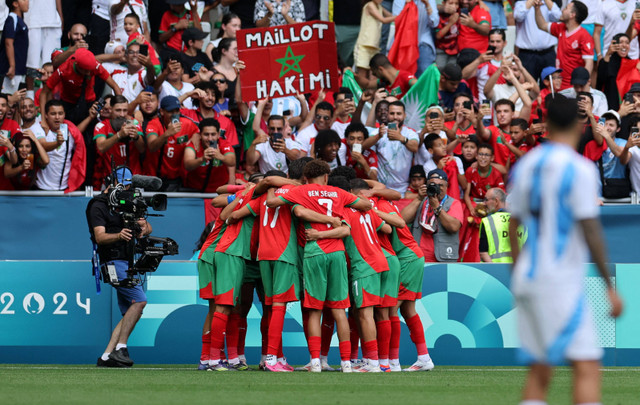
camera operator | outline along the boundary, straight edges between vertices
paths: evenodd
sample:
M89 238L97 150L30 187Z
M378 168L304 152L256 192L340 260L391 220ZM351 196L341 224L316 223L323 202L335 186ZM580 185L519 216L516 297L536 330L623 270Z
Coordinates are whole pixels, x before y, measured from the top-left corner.
M412 230L414 238L419 244L425 255L425 262L454 262L458 260L459 254L459 232L462 226L463 214L463 208L460 201L447 195L448 181L447 173L440 169L434 169L427 174L427 184L420 187L418 191L418 196L407 205L401 212L403 219L408 223L413 223Z
M100 260L101 266L114 266L119 281L127 279L128 262L127 245L133 238L133 231L125 227L124 221L121 215L109 207L108 197L113 188L108 187L104 192L90 201L86 211L93 243L97 245L97 249ZM119 307L123 315L122 319L113 330L110 340L103 354L97 361L97 367L129 367L133 365L127 349L127 340L141 316L143 309L146 305L147 298L140 284L132 287L116 286ZM116 182L129 188L131 184L132 173L127 167L120 167L115 170ZM140 233L137 237L151 234L152 228L145 219L141 218L137 222L140 228Z

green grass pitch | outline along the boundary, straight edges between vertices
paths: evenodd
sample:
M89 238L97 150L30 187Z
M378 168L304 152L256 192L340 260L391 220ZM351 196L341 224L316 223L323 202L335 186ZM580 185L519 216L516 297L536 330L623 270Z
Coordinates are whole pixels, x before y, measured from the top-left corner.
M131 369L99 369L90 366L16 365L0 365L0 404L14 405L23 404L84 404L98 405L133 404L137 405L238 403L243 404L381 404L396 405L405 404L472 405L518 404L520 396L520 390L526 374L524 368L478 367L437 367L432 372L407 373L358 374L344 375L339 372L315 374L305 372L285 373L268 373L255 371L218 373L197 371L192 366L136 366ZM637 386L640 369L630 368L608 368L603 370L603 403L610 405L640 403L640 396ZM568 368L558 368L556 372L549 398L549 404L571 404L571 374Z

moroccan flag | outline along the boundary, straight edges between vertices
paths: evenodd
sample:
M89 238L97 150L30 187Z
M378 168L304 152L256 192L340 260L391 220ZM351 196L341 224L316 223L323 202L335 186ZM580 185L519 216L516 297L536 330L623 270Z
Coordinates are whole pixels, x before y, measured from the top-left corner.
M413 74L417 72L419 54L418 35L418 10L417 5L413 2L408 2L405 6L400 14L395 21L395 38L392 46L389 52L388 57L392 65L398 69L405 70Z
M640 82L640 73L636 67L639 61L638 59L622 59L621 62L616 81L619 94L619 96L622 100L622 98L629 90L632 84Z
M405 105L406 114L405 125L415 130L419 130L424 127L426 111L431 105L438 104L438 93L440 73L435 63L425 70L418 80L409 90L401 100Z

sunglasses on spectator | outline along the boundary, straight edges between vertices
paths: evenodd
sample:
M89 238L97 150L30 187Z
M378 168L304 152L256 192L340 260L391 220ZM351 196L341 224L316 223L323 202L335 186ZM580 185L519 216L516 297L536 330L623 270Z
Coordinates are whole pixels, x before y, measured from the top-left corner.
M212 82L215 83L226 83L226 79L213 79Z
M331 118L331 116L325 115L316 115L315 118L317 120L330 120Z

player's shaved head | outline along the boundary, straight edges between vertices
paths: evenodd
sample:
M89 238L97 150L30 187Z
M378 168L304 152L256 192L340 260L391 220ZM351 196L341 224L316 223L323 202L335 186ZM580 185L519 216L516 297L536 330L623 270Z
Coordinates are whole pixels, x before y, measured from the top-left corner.
M304 177L308 180L316 179L323 176L330 174L331 171L328 163L320 159L314 159L306 164L303 173Z

